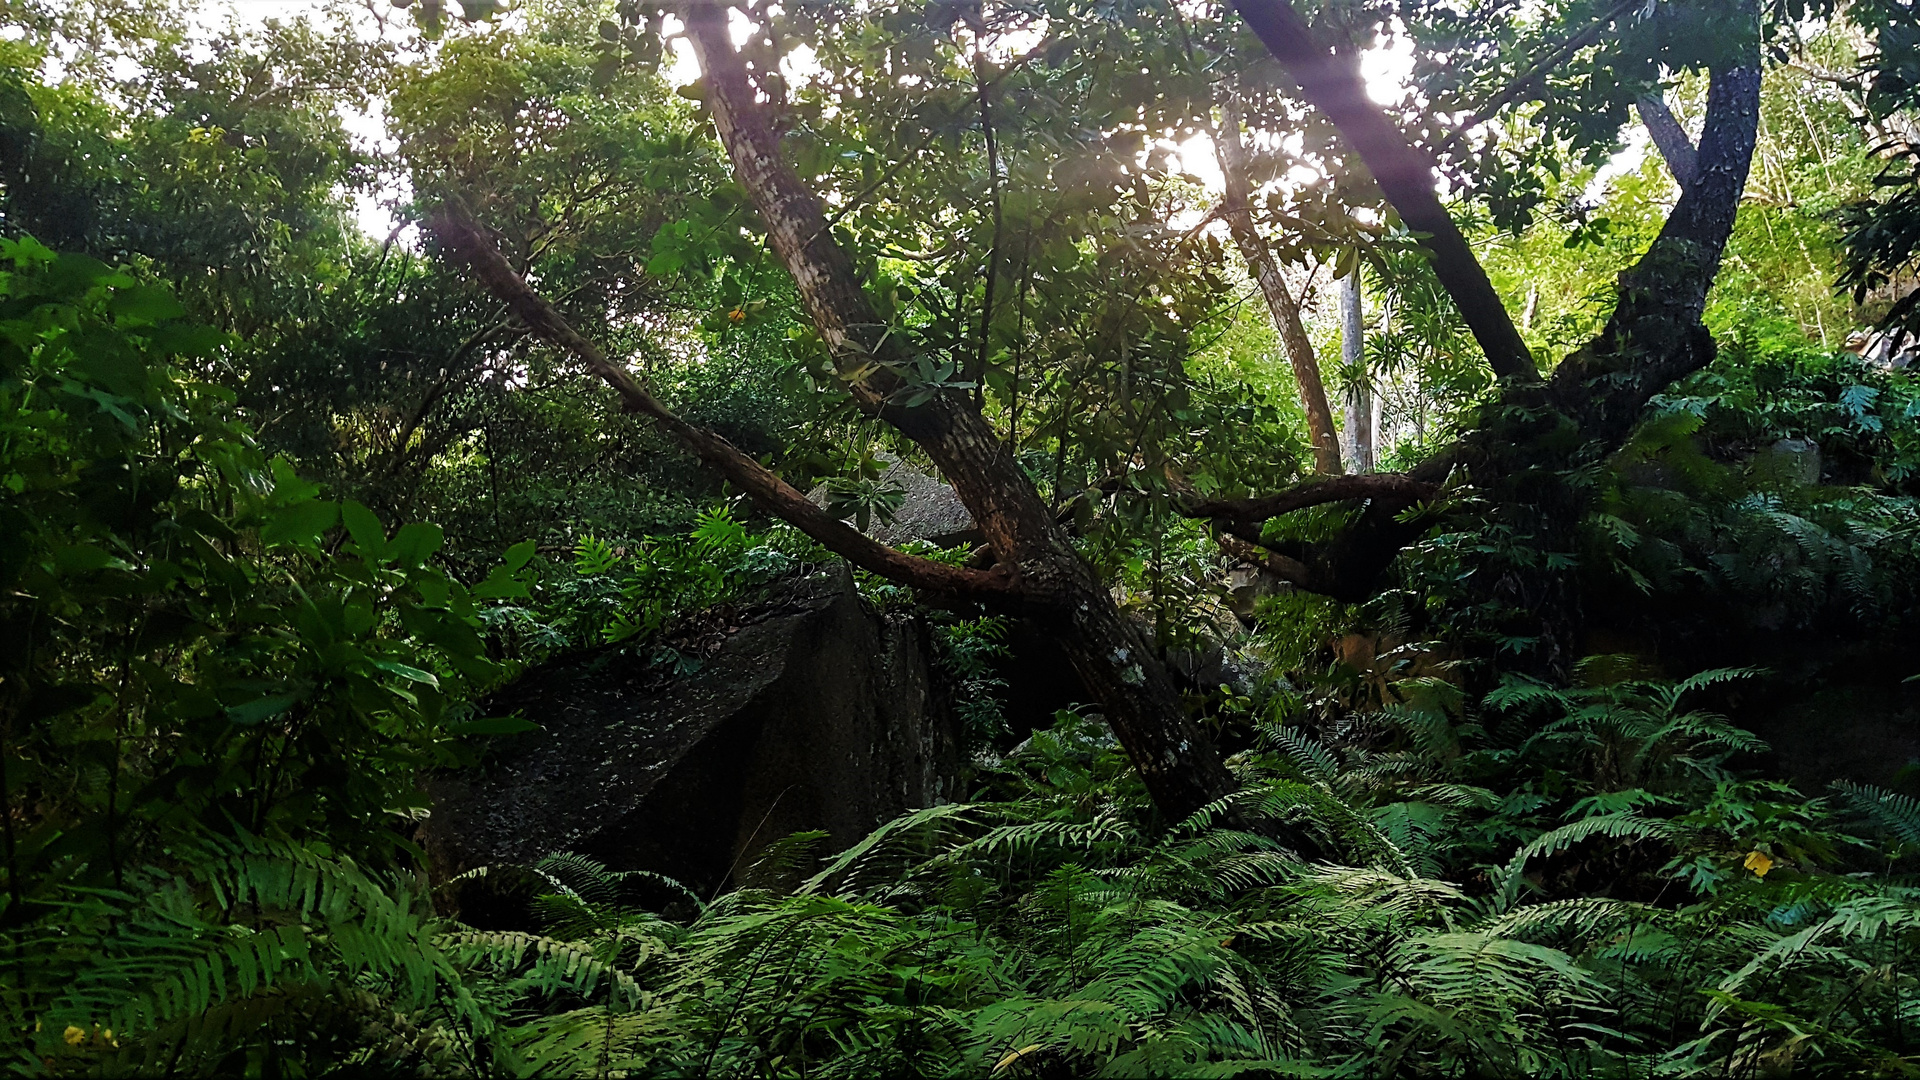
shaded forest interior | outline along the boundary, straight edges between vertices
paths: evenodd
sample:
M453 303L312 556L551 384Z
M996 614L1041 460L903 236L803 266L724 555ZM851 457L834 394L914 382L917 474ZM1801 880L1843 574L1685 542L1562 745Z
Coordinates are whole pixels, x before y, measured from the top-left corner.
M1920 384L1920 15L1910 2L1314 0L695 0L301 0L264 15L174 0L19 0L0 7L0 1013L22 1075L763 1076L1906 1076L1920 1073Z

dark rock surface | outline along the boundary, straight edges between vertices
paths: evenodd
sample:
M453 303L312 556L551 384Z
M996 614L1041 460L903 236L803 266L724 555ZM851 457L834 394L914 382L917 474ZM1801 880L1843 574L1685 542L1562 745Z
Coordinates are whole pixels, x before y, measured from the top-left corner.
M1763 648L1749 640L1744 652L1764 659L1762 675L1731 685L1722 711L1769 743L1772 752L1758 764L1763 775L1791 778L1807 795L1820 795L1831 781L1842 780L1906 790L1920 767L1920 683L1908 681L1912 666L1910 642L1900 639L1863 641L1843 635L1816 641L1785 633L1767 636Z
M530 863L559 850L589 855L616 869L647 869L674 877L703 894L743 874L766 845L799 830L825 830L830 848L844 847L903 810L955 799L961 758L957 727L931 675L927 629L909 616L875 614L859 600L843 565L777 586L768 601L740 614L736 629L698 671L664 682L641 658L615 648L559 659L532 670L485 703L485 715L516 714L543 726L541 731L497 739L480 767L443 773L428 784L435 805L424 838L441 880L475 866Z

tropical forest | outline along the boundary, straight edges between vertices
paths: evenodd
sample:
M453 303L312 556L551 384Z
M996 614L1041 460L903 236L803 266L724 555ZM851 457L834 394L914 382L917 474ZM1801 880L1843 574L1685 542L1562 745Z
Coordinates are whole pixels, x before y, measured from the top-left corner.
M1920 1077L1920 5L1895 0L0 0L0 1056L17 1076L838 1078Z

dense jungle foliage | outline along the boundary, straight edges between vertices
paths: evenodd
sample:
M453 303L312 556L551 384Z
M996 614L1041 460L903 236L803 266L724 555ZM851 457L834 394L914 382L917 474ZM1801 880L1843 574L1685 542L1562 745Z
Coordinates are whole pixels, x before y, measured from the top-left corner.
M735 12L621 0L314 0L263 16L165 0L0 0L0 999L6 1069L25 1075L750 1076L1916 1076L1920 1065L1920 762L1808 750L1920 726L1920 389L1908 365L1920 327L1920 15L1910 2L1387 0L1298 5L1319 50L1372 73L1370 109L1415 147L1532 364L1514 374L1437 239L1302 66L1247 29L1284 0L898 0L740 5ZM868 606L925 620L967 744L966 799L911 811L843 850L808 832L766 846L743 886L711 893L573 853L439 876L419 842L429 772L464 769L540 715L488 715L485 695L549 659L596 648L674 676L700 670L688 627L844 557ZM1644 297L1643 256L1737 170L1697 313L1706 352L1661 369L1675 341L1619 321ZM903 510L893 461L950 479L985 534L968 545L860 545ZM1023 618L1068 641L1073 707L1019 723L1006 663ZM1058 618L1034 583L1065 565L1129 634L1101 691L1101 623ZM1606 394L1658 369L1613 441L1555 370L1567 356ZM1757 63L1750 170L1716 128ZM516 900L514 920L462 920L455 891L476 882ZM839 252L873 319L842 319L824 288ZM1156 723L1185 758L1163 773L1137 740ZM1329 554L1385 551L1357 590ZM478 222L498 272L446 222ZM1210 682L1177 674L1195 656L1233 674ZM759 130L787 169L753 172ZM997 440L971 469L965 423ZM1272 491L1290 511L1234 517ZM783 175L818 198L766 198Z

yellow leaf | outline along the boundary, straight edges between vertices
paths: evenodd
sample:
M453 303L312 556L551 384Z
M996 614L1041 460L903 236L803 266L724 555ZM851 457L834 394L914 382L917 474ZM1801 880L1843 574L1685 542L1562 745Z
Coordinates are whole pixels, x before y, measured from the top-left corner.
M1764 878L1775 863L1766 853L1756 850L1749 853L1742 864L1758 877Z
M996 1074L1022 1059L1025 1055L1042 1049L1041 1044L1031 1044L1025 1047L1011 1051L997 1062L992 1072Z
M63 1036L66 1043L72 1046L79 1046L86 1040L87 1034L82 1028L70 1025L65 1029Z

